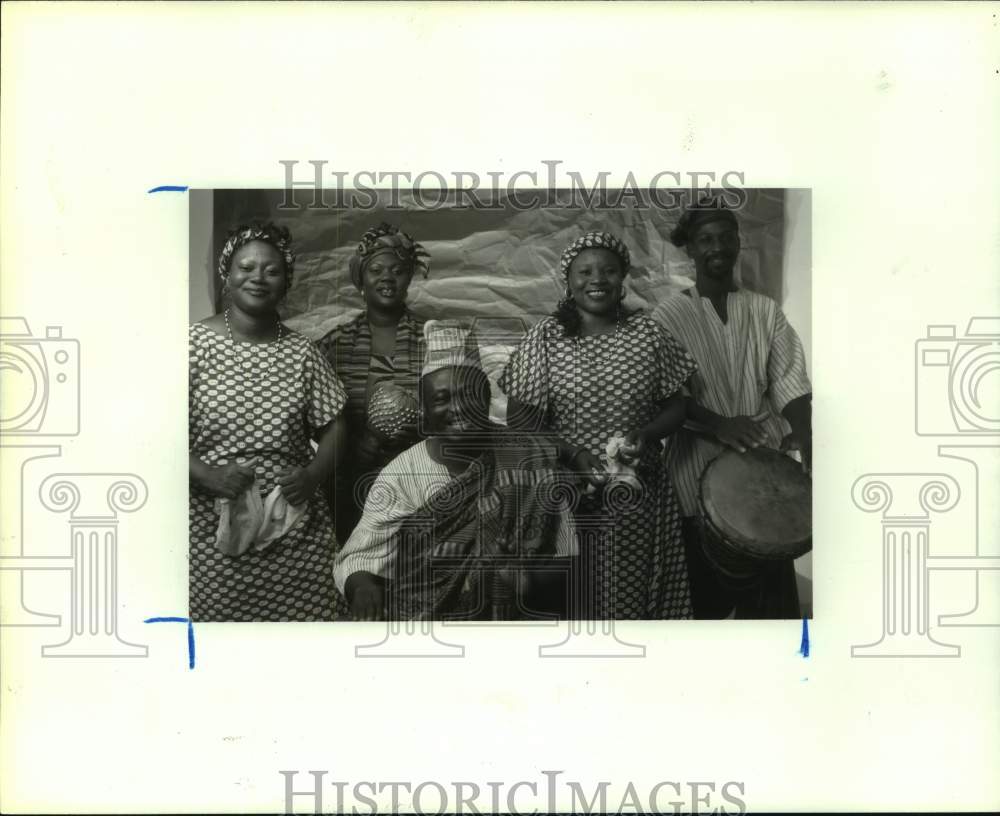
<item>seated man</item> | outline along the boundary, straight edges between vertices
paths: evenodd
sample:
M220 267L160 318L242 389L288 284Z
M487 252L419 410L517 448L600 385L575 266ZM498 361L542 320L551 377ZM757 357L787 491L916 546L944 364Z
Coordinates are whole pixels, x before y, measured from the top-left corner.
M463 618L501 620L563 613L570 557L578 552L571 513L559 484L563 477L556 468L556 451L531 438L511 432L489 421L490 386L467 331L452 323L431 320L426 324L427 358L420 381L424 440L393 459L381 472L369 491L362 518L335 561L334 578L358 620Z

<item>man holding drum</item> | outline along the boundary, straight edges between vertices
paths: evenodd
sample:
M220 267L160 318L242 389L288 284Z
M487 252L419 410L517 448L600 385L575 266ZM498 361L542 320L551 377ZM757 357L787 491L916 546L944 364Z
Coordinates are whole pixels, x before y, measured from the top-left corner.
M652 315L684 345L700 366L688 383L688 424L675 436L671 457L671 474L682 509L695 616L699 618L723 618L735 609L737 618L780 618L800 615L791 558L763 571L750 585L731 582L706 558L703 546L705 527L700 520L699 485L708 465L728 447L742 453L761 447L784 451L799 450L804 471L811 471L811 390L801 341L776 303L768 297L736 287L733 273L741 246L737 216L720 201L711 199L688 208L669 237L676 246L684 248L696 267L696 286L661 303Z

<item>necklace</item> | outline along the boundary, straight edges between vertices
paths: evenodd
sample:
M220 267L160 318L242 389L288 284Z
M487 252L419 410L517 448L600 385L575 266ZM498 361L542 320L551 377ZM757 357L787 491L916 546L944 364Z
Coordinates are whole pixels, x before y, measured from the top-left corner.
M267 364L263 371L255 371L247 365L247 361L253 357L253 351L249 356L237 351L239 347L234 338L230 321L230 312L228 308L224 314L227 336L242 369L262 380L269 374L273 361L273 355L267 355ZM270 348L280 343L283 335L282 325L279 319L277 323L277 335L275 340L267 343L251 344L256 347Z
M595 356L590 350L586 349L583 343L585 337L581 334L576 337L574 345L578 352L582 352L584 357L598 366L603 367L607 365L608 361L614 362L620 343L620 338L622 326L621 313L619 309L617 318L610 351L606 354ZM589 335L596 337L602 335Z

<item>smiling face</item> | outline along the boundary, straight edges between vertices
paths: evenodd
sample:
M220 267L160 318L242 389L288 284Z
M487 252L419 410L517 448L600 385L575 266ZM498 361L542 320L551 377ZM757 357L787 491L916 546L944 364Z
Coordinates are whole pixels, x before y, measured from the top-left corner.
M718 281L724 281L731 278L741 245L737 226L726 220L714 220L703 224L697 228L689 240L686 249L688 255L694 262L698 276Z
M621 300L626 272L619 256L610 250L603 248L588 248L579 253L569 267L567 279L568 288L579 309L594 315L607 316L615 313Z
M454 366L438 369L423 376L421 380L424 427L428 435L442 437L449 440L457 440L467 433L489 428L490 386L485 373L480 369L464 366Z
M287 291L288 283L284 260L276 248L263 241L250 241L232 254L227 281L231 305L247 314L262 315L274 312Z
M368 309L385 310L397 309L405 302L409 285L413 275L412 265L402 260L391 250L383 250L376 253L364 267L361 277L362 289Z

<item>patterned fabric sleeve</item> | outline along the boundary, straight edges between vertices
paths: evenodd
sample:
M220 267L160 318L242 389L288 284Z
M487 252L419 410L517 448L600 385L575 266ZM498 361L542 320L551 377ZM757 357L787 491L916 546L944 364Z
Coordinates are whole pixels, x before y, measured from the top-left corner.
M767 363L768 391L772 404L779 414L789 402L811 392L811 384L808 377L803 348L800 339L785 317L781 309L775 305L774 332Z
M305 355L306 389L306 422L311 435L328 424L340 414L346 402L346 391L330 364L313 342L306 341Z
M193 449L197 434L194 424L194 394L199 374L198 350L196 338L196 327L192 324L189 328L189 376L188 387L189 409L188 427L189 431L189 451Z
M515 399L523 404L533 406L542 410L547 410L547 399L549 384L549 376L547 346L548 329L553 322L553 318L545 318L535 325L522 340L512 353L498 381L499 388L507 397Z
M659 322L653 321L655 335L654 340L655 346L657 383L655 392L659 401L664 401L678 392L698 369L697 363L685 348Z

